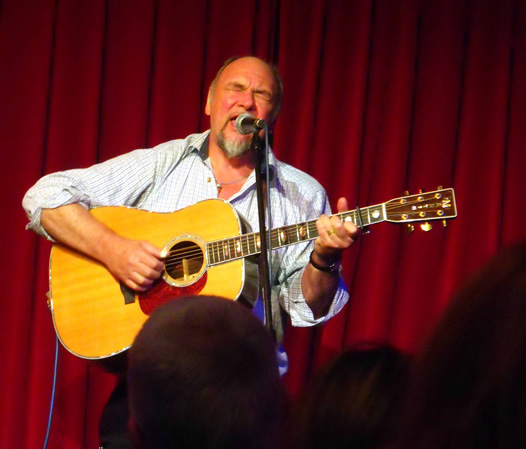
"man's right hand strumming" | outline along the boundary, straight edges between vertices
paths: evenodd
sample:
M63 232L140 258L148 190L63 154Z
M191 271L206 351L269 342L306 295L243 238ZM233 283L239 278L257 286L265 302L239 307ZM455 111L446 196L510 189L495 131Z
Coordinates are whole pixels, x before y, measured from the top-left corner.
M141 292L147 290L161 275L164 265L161 260L161 250L146 241L133 240L119 237L112 246L112 250L107 253L102 261L113 275L133 290Z
M161 276L163 266L161 250L148 242L128 239L117 234L92 216L87 209L77 204L72 204L52 209L42 209L41 222L46 231L56 240L93 258L103 263L114 276L128 287L136 291L144 291L151 287L152 283Z

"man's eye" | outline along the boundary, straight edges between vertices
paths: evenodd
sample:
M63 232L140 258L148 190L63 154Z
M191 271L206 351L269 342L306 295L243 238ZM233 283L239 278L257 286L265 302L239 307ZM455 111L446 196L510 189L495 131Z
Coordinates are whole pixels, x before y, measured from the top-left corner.
M268 92L255 92L255 96L266 101L272 101L272 95Z

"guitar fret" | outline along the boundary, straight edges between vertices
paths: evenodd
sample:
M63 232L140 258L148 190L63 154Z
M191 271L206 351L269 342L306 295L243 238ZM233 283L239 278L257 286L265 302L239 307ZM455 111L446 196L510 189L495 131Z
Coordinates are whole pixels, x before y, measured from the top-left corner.
M217 242L219 243L216 246L217 258L220 263L224 261L224 254L222 251L222 246L221 242Z
M228 256L230 252L229 243L228 239L225 239L220 246L221 254L221 260L222 262L226 261L229 257Z
M245 256L247 256L251 254L250 245L250 236L247 234L244 235L244 240L243 244Z
M221 244L223 258L222 260L224 261L230 258L230 254L231 254L228 240L227 240L225 241L224 241L222 245Z
M223 246L224 251L224 255L225 261L233 259L232 258L233 248L232 244L232 240L231 238L227 238L225 241L225 243Z
M397 198L388 202L344 212L336 214L344 223L351 221L358 227L365 228L370 225L384 221L399 222L407 222L433 219L456 218L456 210L453 190L451 189L432 192L417 197L416 195ZM209 264L214 265L238 258L261 253L261 238L264 236L259 233L237 235L227 239L207 243L206 249ZM270 238L269 245L272 249L318 238L318 233L315 220L284 226L271 230L269 235L266 231L264 238Z
M221 263L225 261L224 244L224 242L219 242L217 246L218 258Z
M219 248L217 243L214 243L213 248L213 254L215 263L216 263L220 262L219 252Z
M351 221L354 223L355 223L352 217L352 211L350 212L346 212L339 214L340 217L343 222Z
M220 263L224 261L224 258L223 245L221 241L219 241L216 246L217 260Z
M209 264L213 264L215 263L212 252L211 251L212 245L213 247L212 242L208 242L205 247L206 259Z
M241 243L241 239L238 237L234 239L235 253L236 257L239 257L243 255Z
M287 229L286 233L287 235L287 240L288 244L292 244L297 242L296 238L295 240L296 235L294 231L294 227L292 226L288 226Z
M230 255L231 259L234 259L239 257L240 249L239 242L239 238L235 237L231 239L232 251Z
M297 241L300 241L301 235L300 233L303 231L302 226L300 224L296 224L295 229L296 227L296 233Z
M248 253L250 255L252 255L256 253L255 251L254 238L253 234L249 234L251 235L247 235Z
M211 242L208 246L209 261L214 264L218 262L218 259L216 249L216 244L215 242Z
M282 227L284 228L281 228L278 234L279 238L279 245L287 245L289 242L288 234L288 230L287 227Z
M229 258L231 260L235 258L236 252L235 239L233 238L229 238L228 240Z
M254 234L250 234L250 236L247 236L248 243L249 249L249 254L251 254L251 255L256 253L255 249Z
M224 244L218 244L218 251L219 261L224 263L225 259Z
M218 243L216 242L211 242L210 248L214 261L214 263L218 263L220 262L218 248Z
M276 247L280 245L280 237L279 232L280 234L280 229L278 228L271 233L271 243L272 247ZM265 235L268 239L268 235L266 233Z

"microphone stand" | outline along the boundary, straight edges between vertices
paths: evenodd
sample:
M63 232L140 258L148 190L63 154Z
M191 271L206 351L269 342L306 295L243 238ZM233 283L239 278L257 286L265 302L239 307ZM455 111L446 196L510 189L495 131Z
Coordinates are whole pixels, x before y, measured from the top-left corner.
M263 143L258 134L258 132L254 132L252 136L251 145L254 154L256 187L259 219L260 239L260 247L261 251L258 265L259 271L259 290L264 304L265 316L265 323L274 340L276 339L272 321L271 289L269 263L269 247L272 244L271 240L267 241L267 230L265 220L265 208L261 168L264 161L267 162L267 146L263 147ZM270 211L270 198L267 197L267 207ZM268 130L265 125L265 135L268 136Z

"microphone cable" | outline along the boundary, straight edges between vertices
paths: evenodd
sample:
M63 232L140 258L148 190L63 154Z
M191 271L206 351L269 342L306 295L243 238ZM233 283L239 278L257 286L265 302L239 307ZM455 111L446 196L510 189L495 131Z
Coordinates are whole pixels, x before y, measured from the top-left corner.
M58 337L59 336L55 335L55 357L53 373L53 377L51 397L50 404L49 412L48 421L45 439L43 449L46 449L48 444L51 427L54 406L55 394L56 390L57 372L58 362L59 348L59 344Z

